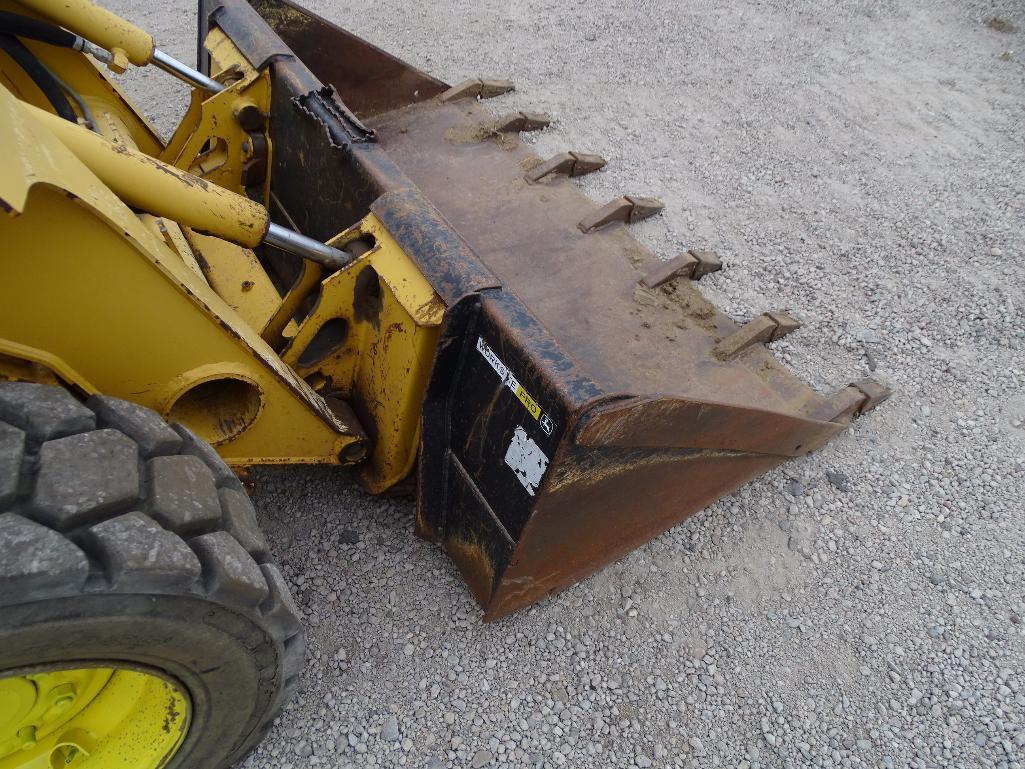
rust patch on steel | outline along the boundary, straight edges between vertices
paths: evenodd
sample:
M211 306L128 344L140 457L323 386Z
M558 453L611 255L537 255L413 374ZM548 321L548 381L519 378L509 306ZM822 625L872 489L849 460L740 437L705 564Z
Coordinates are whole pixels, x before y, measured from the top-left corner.
M720 495L778 464L781 458L744 455L682 455L676 458L670 453L659 454L654 460L644 452L607 450L592 454L585 471L574 474L584 482L563 484L540 500L520 538L519 544L490 602L485 605L485 620L495 620L586 577L690 516ZM561 461L573 466L583 458L578 449L568 449ZM600 483L590 482L589 476L597 474L603 479Z
M437 96L446 90L446 84L327 20L286 0L254 0L252 5L285 44L320 81L333 86L349 109L363 117L378 114Z
M595 410L580 424L575 440L581 446L607 446L645 448L710 449L774 455L780 457L799 456L820 446L841 431L842 427L831 421L822 421L783 414L754 407L742 407L720 403L691 401L680 398L656 397L622 400Z
M494 568L482 546L479 541L457 538L451 538L445 541L446 550L459 569L471 592L480 604L485 604L490 600L495 576Z
M414 319L420 324L425 324L446 310L446 303L438 296L434 294L428 302L417 308L414 314Z

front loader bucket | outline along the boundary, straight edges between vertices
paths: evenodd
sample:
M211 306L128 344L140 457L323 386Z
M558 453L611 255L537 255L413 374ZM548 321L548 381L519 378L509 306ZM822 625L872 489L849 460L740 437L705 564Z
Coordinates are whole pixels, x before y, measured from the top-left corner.
M280 208L303 232L326 239L372 211L419 267L448 306L423 407L416 531L446 548L490 620L502 616L583 578L772 467L817 448L842 431L849 420L887 396L871 379L822 397L782 367L764 345L798 326L786 313L769 312L740 325L706 301L691 280L718 266L712 255L696 251L662 263L631 236L628 223L658 211L659 201L627 195L604 206L592 202L566 177L595 170L604 162L585 152L568 152L545 161L517 140L517 131L544 125L544 116L519 112L496 119L478 100L512 87L501 81L471 80L451 88L285 0L230 0L203 4L200 24L220 26L253 64L272 69L272 188Z

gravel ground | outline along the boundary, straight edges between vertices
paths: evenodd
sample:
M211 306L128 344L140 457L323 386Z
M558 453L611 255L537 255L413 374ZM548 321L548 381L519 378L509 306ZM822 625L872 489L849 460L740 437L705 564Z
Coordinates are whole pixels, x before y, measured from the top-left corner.
M558 123L532 140L543 157L567 149L602 153L611 163L582 185L599 202L624 193L660 195L665 215L634 228L641 240L667 259L687 246L717 249L726 267L700 283L704 293L737 318L784 306L804 321L803 329L773 346L783 361L824 391L873 372L896 389L895 397L828 446L759 479L586 582L505 621L487 626L442 552L412 538L412 502L366 497L337 469L261 471L253 497L309 623L310 659L301 693L244 768L445 767L1003 767L1025 767L1025 266L1025 7L1020 0L924 0L657 2L368 2L314 3L317 11L450 82L477 75L513 78L520 90L489 103L499 111L529 107L555 114ZM189 5L108 3L152 29L169 51L192 61L193 19ZM133 78L129 84L165 128L184 102L166 78Z

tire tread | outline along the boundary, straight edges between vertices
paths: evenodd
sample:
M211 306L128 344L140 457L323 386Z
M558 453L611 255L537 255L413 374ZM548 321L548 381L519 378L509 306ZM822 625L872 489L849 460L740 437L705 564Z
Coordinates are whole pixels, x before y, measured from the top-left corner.
M157 413L136 405L96 395L83 405L62 387L0 381L0 609L103 591L147 595L193 596L249 618L273 641L274 654L260 656L273 662L278 690L249 732L230 753L236 761L251 749L295 691L305 656L305 644L297 608L281 572L270 560L270 553L242 484L214 449L181 425L164 426ZM84 503L53 501L41 506L37 495L40 474L51 472L50 491L59 493L61 478L85 488ZM90 463L52 445L64 440L63 448L100 445L125 464L119 473L109 472L115 461ZM72 477L76 468L103 467L110 489L97 484L97 478ZM253 639L238 639L249 649Z

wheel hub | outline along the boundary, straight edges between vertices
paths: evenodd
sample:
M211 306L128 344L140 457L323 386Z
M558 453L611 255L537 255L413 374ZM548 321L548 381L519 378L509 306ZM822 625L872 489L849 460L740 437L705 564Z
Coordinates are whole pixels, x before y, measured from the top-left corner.
M165 678L149 673L110 667L83 667L0 677L0 769L159 769L166 766L183 742L190 721L191 705L183 689Z

